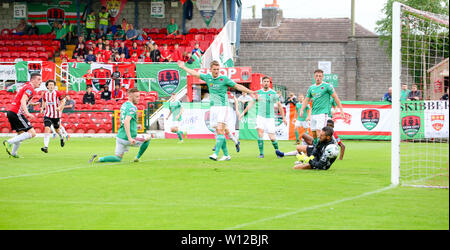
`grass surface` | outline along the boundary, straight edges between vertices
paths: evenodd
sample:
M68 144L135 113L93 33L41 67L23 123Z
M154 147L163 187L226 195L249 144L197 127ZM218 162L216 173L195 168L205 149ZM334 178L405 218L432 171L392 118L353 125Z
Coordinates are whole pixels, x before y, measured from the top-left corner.
M265 159L257 159L258 150L256 141L241 141L241 153L236 153L232 142L227 143L233 160L226 162L214 162L208 159L214 140L188 140L183 144L177 144L177 140L153 140L139 163L131 162L139 149L133 147L125 156L121 163L87 164L88 159L95 152L102 156L114 154L115 139L72 138L64 148L60 148L57 140L52 140L47 154L40 152L43 138L35 138L22 144L19 151L20 159L9 159L3 148L0 152L0 229L312 229L359 229L363 230L376 229L449 229L449 189L438 189L403 187L390 188L390 144L386 142L345 141L347 148L344 160L335 162L328 171L300 171L292 169L295 157L277 159L270 143L265 141ZM292 141L280 141L280 150L291 151L295 149Z

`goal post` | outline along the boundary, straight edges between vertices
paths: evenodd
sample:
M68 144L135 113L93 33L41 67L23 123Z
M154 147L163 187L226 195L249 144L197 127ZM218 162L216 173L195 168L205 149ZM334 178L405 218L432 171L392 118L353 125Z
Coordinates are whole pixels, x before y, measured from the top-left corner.
M449 39L449 21L447 16L437 14L415 9L394 1L392 8L392 125L391 152L391 184L396 185L448 188L449 184L449 123L448 100L441 100L442 96L448 91ZM408 90L404 90L402 86L406 86Z

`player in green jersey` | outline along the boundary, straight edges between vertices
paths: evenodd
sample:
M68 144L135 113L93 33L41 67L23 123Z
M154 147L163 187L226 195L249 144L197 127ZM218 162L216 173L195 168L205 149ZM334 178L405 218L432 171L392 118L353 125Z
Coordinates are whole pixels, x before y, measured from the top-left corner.
M139 104L140 94L138 88L132 88L128 90L128 101L124 103L121 107L120 112L120 127L117 134L116 140L116 144L115 155L102 157L99 158L97 154L93 155L89 161L89 163L96 162L120 162L122 159L125 152L128 152L130 146L139 147L139 151L134 161L138 162L140 158L145 151L149 145L151 137L147 135L145 136L137 136L138 125L137 124L137 108L135 105Z
M322 70L318 69L314 71L315 84L309 87L306 98L303 102L299 115L302 116L305 109L308 103L312 100L311 115L311 129L314 140L315 145L318 141L318 135L317 131L321 131L324 126L325 128L327 119L329 118L328 115L331 109L330 96L334 99L338 107L341 111L341 115L344 114L342 105L332 85L327 83L323 82L323 77L324 75Z
M259 158L264 158L264 154L263 147L264 143L263 139L264 133L267 133L270 139L275 150L278 150L278 143L275 136L275 130L276 130L274 114L274 105L276 104L282 115L283 121L286 126L287 122L285 117L285 113L278 96L276 92L272 89L270 89L270 78L266 76L262 78L262 84L263 88L257 91L258 98L251 101L249 105L243 111L239 118L242 119L246 112L253 107L256 102L257 106L257 110L256 127L258 134Z
M299 115L301 109L302 103L304 99L304 95L300 93L299 92L298 99L299 101L296 103L295 108L296 111L294 117L293 122L295 126L295 128L296 144L300 144L300 137L301 139L304 132L308 134L309 124L309 123L311 119L311 108L309 103L306 108L306 112L303 112L303 116ZM298 133L300 129L302 129L303 133Z
M182 115L184 110L180 101L176 100L176 95L174 92L171 97L171 101L169 103L169 113L166 119L167 121L169 118L171 114L172 116L171 131L172 133L176 133L178 136L180 144L181 143L183 143L183 132L179 130L180 123L182 120Z
M202 74L185 66L184 62L178 60L178 66L189 74L204 81L208 86L210 98L210 121L211 127L216 130L216 150L209 158L216 161L222 148L224 155L220 160L231 160L227 147L225 135L225 131L227 127L228 107L228 98L227 91L229 87L235 88L236 90L250 94L257 93L252 91L242 85L237 84L226 76L220 76L220 64L216 61L212 61L210 64L210 70L211 74Z

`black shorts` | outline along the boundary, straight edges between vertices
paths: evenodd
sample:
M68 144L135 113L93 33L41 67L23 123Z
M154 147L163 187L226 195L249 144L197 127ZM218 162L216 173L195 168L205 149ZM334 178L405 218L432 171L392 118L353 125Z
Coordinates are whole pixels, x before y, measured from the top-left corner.
M19 132L23 131L26 132L31 129L33 128L31 124L23 114L17 114L11 111L7 111L7 117L8 119L12 130L16 130L14 131Z
M52 118L44 116L44 127L51 127L49 126L53 125L54 129L58 129L60 126L60 118Z
M311 156L313 150L315 146L311 145L308 145L306 149L307 155L307 156Z

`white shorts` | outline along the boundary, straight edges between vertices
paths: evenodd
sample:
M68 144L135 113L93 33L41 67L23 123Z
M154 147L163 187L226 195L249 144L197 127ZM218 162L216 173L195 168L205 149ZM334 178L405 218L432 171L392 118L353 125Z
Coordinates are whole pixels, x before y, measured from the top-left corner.
M179 129L181 121L172 120L170 126L170 128L178 127Z
M264 130L264 132L270 134L274 134L276 130L275 123L275 119L273 118L266 118L261 116L257 116L256 121L256 128Z
M217 123L222 123L227 124L228 116L228 107L226 106L211 106L210 109L210 127L213 128L217 126L219 124Z
M132 146L128 140L124 140L120 138L116 137L116 145L115 154L118 155L122 155L127 152L129 151L130 146L136 147L140 147L145 141L149 139L148 136L139 136L135 138L136 142L136 144Z
M311 130L313 131L322 130L327 124L327 120L329 119L328 114L318 114L316 115L311 115Z
M295 125L296 128L304 127L302 128L307 129L309 128L309 122L307 121L302 121L296 120Z

